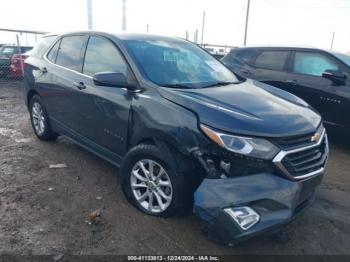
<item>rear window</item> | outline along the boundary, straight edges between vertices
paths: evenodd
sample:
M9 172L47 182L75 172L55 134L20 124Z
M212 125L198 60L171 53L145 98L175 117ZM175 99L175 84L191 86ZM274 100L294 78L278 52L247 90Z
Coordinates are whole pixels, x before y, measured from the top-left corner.
M77 35L79 36L70 36L64 37L61 41L60 47L58 53L56 60L56 64L57 64L75 71L81 72L82 67L81 54L84 42L85 42L86 37L85 36L81 36Z
M258 55L255 61L255 66L259 68L263 68L267 69L276 70L282 71L286 62L288 54L288 52L286 51L263 51L262 53Z
M42 57L49 47L53 42L56 38L58 36L48 36L40 38L37 44L34 48L31 53L31 56L39 58Z

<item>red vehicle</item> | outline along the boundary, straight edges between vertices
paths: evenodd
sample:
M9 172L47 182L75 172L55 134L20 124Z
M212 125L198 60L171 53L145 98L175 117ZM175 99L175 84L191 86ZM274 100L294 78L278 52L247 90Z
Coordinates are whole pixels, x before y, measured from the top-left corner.
M23 73L26 65L25 66L24 60L29 57L30 53L30 51L28 51L22 54L16 54L12 56L11 61L11 66L10 77L13 78L21 78L23 77Z

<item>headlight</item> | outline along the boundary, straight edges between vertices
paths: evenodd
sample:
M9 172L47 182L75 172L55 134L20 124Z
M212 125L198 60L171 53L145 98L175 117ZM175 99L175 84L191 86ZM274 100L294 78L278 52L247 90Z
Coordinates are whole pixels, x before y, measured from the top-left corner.
M252 157L264 159L272 159L280 150L274 145L265 139L244 137L237 136L220 133L209 128L201 124L200 126L203 132L214 142L220 146L223 147L232 152Z

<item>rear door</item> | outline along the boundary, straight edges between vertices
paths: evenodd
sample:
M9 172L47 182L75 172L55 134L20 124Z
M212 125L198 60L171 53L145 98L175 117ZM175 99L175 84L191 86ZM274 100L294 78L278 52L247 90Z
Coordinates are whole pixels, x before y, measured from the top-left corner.
M80 109L80 105L75 102L78 91L76 84L81 81L82 60L84 47L86 43L87 37L86 35L69 35L64 37L54 45L47 55L47 62L41 69L41 74L37 78L37 84L42 92L45 104L53 124L57 126L71 132L76 129L77 125L76 118Z
M308 51L295 51L292 58L291 69L287 76L287 81L290 91L303 99L320 112L320 113L325 121L331 124L341 125L345 122L344 118L347 111L348 99L344 91L345 86L340 86L335 84L330 80L321 76L328 69L337 70L341 71L343 69L336 60L324 53Z

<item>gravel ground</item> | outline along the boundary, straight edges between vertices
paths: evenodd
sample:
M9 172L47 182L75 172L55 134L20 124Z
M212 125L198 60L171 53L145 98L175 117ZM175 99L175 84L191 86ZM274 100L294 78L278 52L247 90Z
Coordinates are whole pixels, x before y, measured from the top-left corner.
M127 202L122 193L119 183L118 170L109 164L62 137L54 142L42 142L34 137L29 121L28 113L23 102L21 84L17 82L0 82L0 253L21 254L44 254L49 255L62 253L103 255L120 254L286 254L350 254L350 147L331 135L331 154L326 174L322 183L317 192L317 198L313 206L284 230L289 239L287 243L271 237L249 241L232 248L221 246L211 242L203 235L200 220L191 214L181 218L163 219L147 216L138 211ZM101 211L101 222L96 225L89 225L85 222L88 214L97 209ZM68 167L50 170L49 165L63 162Z

